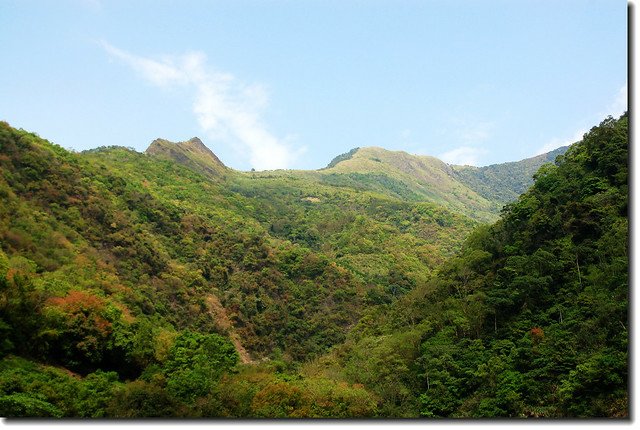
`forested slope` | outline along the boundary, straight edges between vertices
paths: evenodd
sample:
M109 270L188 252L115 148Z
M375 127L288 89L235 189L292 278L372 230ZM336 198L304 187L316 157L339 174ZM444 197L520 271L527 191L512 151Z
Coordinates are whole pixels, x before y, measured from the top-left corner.
M245 362L282 358L289 362L309 360L341 341L366 307L376 303L388 303L425 281L433 268L456 250L475 222L429 203L409 204L383 196L283 180L260 180L238 172L230 172L201 150L180 165L164 154L142 154L120 147L103 148L81 154L71 153L40 138L2 123L0 127L0 244L0 326L3 361L0 382L0 409L7 415L197 415L197 400L207 398L225 372L233 370L241 357ZM71 393L95 381L102 402L80 406ZM127 404L133 397L161 403L137 408ZM53 392L46 386L48 378L61 383ZM193 140L181 148L194 152Z
M558 156L564 154L570 146L563 146L552 151L533 157L518 161L478 167L470 166L452 166L455 176L463 183L488 200L497 202L503 205L514 201L533 184L533 176L543 164L554 162Z
M544 154L518 161L480 167L449 165L434 157L414 155L401 151L391 151L376 147L364 147L351 150L334 158L326 168L315 171L289 171L269 172L264 175L272 176L277 175L316 181L319 186L326 185L362 191L371 191L408 202L424 201L434 203L482 222L492 222L496 221L503 206L513 201L533 184L533 175L543 164L553 163L556 157L564 153L568 147L563 147Z
M142 154L120 147L102 148L78 155L30 134L0 122L0 416L150 417L155 416L300 417L488 417L507 416L580 417L628 415L628 117L596 126L553 164L541 168L531 189L503 210L499 222L484 226L433 202L404 199L380 190L318 182L317 173L279 172L236 172L219 164L193 140L178 145L162 140L160 151Z
M626 114L618 120L609 118L593 129L553 165L541 167L532 188L504 210L498 223L478 228L470 237L459 255L447 261L426 285L417 288L389 306L379 307L363 317L346 342L329 355L307 367L307 374L338 375L351 383L359 383L384 399L380 413L391 416L460 417L624 417L628 415L629 328L628 311L628 118Z

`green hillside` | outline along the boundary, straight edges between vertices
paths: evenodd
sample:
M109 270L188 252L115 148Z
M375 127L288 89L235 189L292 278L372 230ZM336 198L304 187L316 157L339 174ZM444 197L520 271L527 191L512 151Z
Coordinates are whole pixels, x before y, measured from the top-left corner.
M280 171L256 173L253 177L266 178L280 177L297 178L316 182L319 186L324 185L361 191L371 191L391 198L409 202L431 202L481 222L492 222L496 220L503 206L507 203L513 201L533 183L533 174L545 163L553 162L557 156L565 152L568 147L563 147L546 154L515 162L479 167L449 165L434 157L413 155L402 151L391 151L375 147L354 148L354 149L333 159L326 168L315 171Z
M452 167L433 157L412 155L402 151L389 151L381 148L369 147L358 149L351 157L337 163L332 167L321 171L321 181L337 185L347 185L352 184L379 190L385 189L400 198L411 200L431 201L485 222L495 217L497 205L481 196L454 178Z
M458 179L486 199L504 204L514 201L533 184L533 176L543 164L553 163L558 156L563 154L569 149L568 145L547 153L519 161L479 167L469 166L452 166Z
M508 417L629 417L628 374L629 370L628 185L628 118L626 114L618 120L607 119L566 152L554 165L547 165L538 171L534 186L506 208L497 224L479 227L469 238L460 253L443 264L429 281L388 306L371 308L350 333L347 341L330 354L305 366L303 373L309 377L323 375L361 385L383 399L379 411L382 416L464 417L469 418Z
M278 178L259 180L246 173L230 172L221 178L189 159L179 164L164 153L142 154L120 147L101 148L81 154L71 153L36 136L1 123L0 191L3 203L0 212L0 329L2 333L3 375L24 374L24 378L10 383L0 377L2 415L35 415L94 416L150 413L150 409L128 410L131 396L159 397L172 407L153 414L192 415L196 404L225 373L241 363L281 359L290 363L312 359L342 341L368 305L390 302L425 280L432 269L457 249L475 222L429 203L409 204L382 196ZM36 382L58 377L63 386L57 393L72 392L95 380L106 403L80 406L70 397L58 398ZM203 350L190 358L182 355L188 345L202 345ZM189 146L161 143L181 153L190 150ZM180 372L171 362L183 359ZM75 372L81 379L69 379L66 372Z
M485 180L434 159L374 148L358 148L319 171L238 172L228 168L197 138L179 144L157 139L144 154L120 147L97 148L77 155L28 132L0 124L0 416L44 417L367 417L626 416L627 407L627 193L627 116L607 120L536 175L535 185L507 209L493 226L478 221L497 218L501 199L517 186L501 178L521 175L518 164L485 170ZM481 187L501 186L489 193Z
M361 192L368 191L392 199L407 202L429 202L482 222L495 221L504 204L513 201L533 183L533 175L541 165L554 161L557 155L564 153L568 147L563 147L542 155L515 162L479 167L449 165L434 157L413 155L400 151L390 151L376 147L354 148L354 149L333 159L326 168L315 171L284 170L260 172L251 172L252 181L247 192L240 192L251 197L258 194L253 189L265 186L273 191L273 184L278 183L278 187L288 191L279 193L279 197L285 199L300 192L300 187L315 188L333 193L338 189ZM147 154L176 162L213 178L226 177L238 191L243 189L242 172L233 171L225 167L215 155L196 137L186 142L174 143L160 139L155 140L146 151ZM269 197L261 203L270 203Z

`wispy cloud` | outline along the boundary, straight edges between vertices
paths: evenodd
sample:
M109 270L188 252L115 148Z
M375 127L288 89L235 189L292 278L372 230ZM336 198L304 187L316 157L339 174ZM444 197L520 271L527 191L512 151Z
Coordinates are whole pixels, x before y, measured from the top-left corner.
M478 166L480 163L480 159L489 152L482 146L493 137L495 128L495 123L490 121L484 121L472 118L468 116L453 116L444 121L445 125L440 132L444 139L450 141L450 147L457 145L454 149L439 154L438 158L450 164L461 165L469 165Z
M465 116L465 117L456 116L448 118L445 122L445 126L441 131L442 134L450 138L452 141L456 141L465 146L471 146L485 142L489 140L493 136L495 128L495 123L490 121L483 121Z
M246 153L250 165L258 170L266 170L290 167L295 160L304 152L304 148L292 148L287 139L280 139L270 133L263 121L261 113L268 103L267 93L262 86L244 84L231 74L213 70L207 63L206 56L200 52L193 52L178 56L167 56L161 59L153 59L135 55L115 47L103 41L102 46L111 56L125 62L150 83L159 87L186 86L194 90L193 112L200 126L209 138L235 146L240 145L242 151Z
M462 146L441 154L437 157L450 164L459 165L469 165L476 166L479 164L479 160L482 155L486 154L487 151L483 149L469 146Z
M601 120L610 115L615 118L616 118L623 114L627 109L628 104L627 89L627 82L619 89L611 103L602 111L598 113L596 117ZM560 147L570 145L581 140L588 129L584 128L581 128L571 135L559 138L557 137L552 139L539 148L535 155L544 154Z
M539 155L544 154L553 150L561 147L570 145L578 141L582 140L583 136L588 130L584 129L580 129L573 134L569 137L559 138L554 138L545 144L536 151L535 155Z
M473 123L467 123L463 124L461 128L457 132L460 139L467 144L480 143L484 142L491 138L492 134L493 134L494 124L490 122L477 122Z
M621 87L616 95L614 100L608 107L605 112L603 116L611 115L612 117L616 118L620 116L627 110L628 106L628 87L627 82Z

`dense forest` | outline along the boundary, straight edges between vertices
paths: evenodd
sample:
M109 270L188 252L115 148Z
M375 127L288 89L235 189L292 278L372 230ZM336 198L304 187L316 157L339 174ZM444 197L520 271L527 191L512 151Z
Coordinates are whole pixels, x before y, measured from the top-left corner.
M259 418L436 417L628 417L628 291L628 114L618 119L608 118L573 145L546 156L484 168L450 166L438 160L374 148L356 148L317 171L238 172L228 168L197 138L177 144L158 138L145 153L117 146L72 153L31 133L0 124L0 417L255 417Z

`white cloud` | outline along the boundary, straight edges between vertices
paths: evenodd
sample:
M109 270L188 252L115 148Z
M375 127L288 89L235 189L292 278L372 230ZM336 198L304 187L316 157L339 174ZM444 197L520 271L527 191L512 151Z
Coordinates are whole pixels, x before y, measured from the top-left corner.
M535 155L541 155L563 146L567 146L579 141L582 140L583 136L587 131L586 129L580 129L574 133L571 137L559 138L554 138L545 144L536 151Z
M613 102L608 106L607 110L603 116L611 115L612 117L617 118L621 116L627 109L628 105L628 87L626 82L619 90Z
M185 73L169 59L161 62L132 55L111 45L106 42L102 41L102 45L107 52L114 57L126 62L137 72L152 83L162 87L178 83L183 84L187 82Z
M210 138L235 146L240 145L241 152L245 152L251 166L258 170L269 170L289 167L302 153L305 149L301 148L294 149L285 141L274 136L268 131L261 117L261 111L268 105L268 95L261 85L247 85L241 82L231 74L215 71L207 66L205 55L197 51L180 56L168 56L159 60L137 56L112 46L106 42L102 42L103 47L110 55L127 63L146 80L159 87L186 86L194 90L193 112L200 126Z
M628 101L627 92L627 82L619 89L613 101L604 111L602 111L596 116L601 120L610 115L615 118L617 118L627 110ZM581 140L588 131L586 128L581 128L569 137L557 138L553 138L537 150L536 155L540 155L551 151L560 147L570 145Z
M492 136L493 124L488 122L481 122L479 123L471 124L467 124L464 128L460 129L458 133L463 142L468 143L478 143L486 141Z
M489 152L486 148L479 147L493 137L496 126L494 122L477 120L468 116L457 116L446 119L444 127L439 131L444 139L450 142L449 148L454 145L460 145L452 149L436 156L449 164L460 165L466 165L479 166L481 158Z
M477 166L479 163L479 158L487 152L486 150L467 146L462 146L441 154L437 157L450 164L459 165L468 165Z

